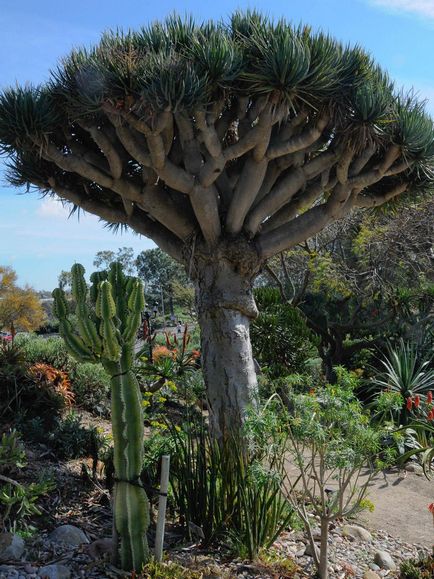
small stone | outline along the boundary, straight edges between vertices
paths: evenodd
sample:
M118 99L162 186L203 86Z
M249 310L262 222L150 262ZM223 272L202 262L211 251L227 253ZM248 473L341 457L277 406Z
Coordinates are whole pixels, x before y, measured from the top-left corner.
M380 576L375 572L371 570L367 570L364 572L363 579L380 579Z
M84 543L88 544L89 540L82 530L77 527L73 525L62 525L55 529L49 536L50 540L54 542L61 542L66 544L72 547L78 546Z
M46 579L70 579L71 575L69 568L63 565L59 564L51 564L40 568L38 573L41 578Z
M300 557L304 556L306 551L306 547L304 546L297 551L296 551L295 555L296 557Z
M313 552L312 548L310 544L309 543L306 547L305 552L304 554L310 557L313 557Z
M362 527L354 525L344 525L342 529L342 535L345 537L364 542L372 542L373 538L370 532Z
M25 548L25 544L23 539L19 536L11 533L6 532L0 534L0 561L19 560L22 556L24 552Z
M405 469L407 472L411 472L419 476L423 476L424 472L423 473L423 468L422 466L415 462L410 462L405 465Z
M393 560L390 554L386 551L377 551L374 556L374 562L382 569L390 570L392 571L396 570L396 565Z

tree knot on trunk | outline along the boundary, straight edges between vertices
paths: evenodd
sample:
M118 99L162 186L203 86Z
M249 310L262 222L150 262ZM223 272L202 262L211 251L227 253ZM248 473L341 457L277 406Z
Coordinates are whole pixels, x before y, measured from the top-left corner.
M198 288L197 298L199 312L211 314L218 311L227 310L238 312L250 319L256 318L258 313L252 292L252 281L260 266L260 262L255 249L243 239L223 244L214 251L212 255L202 253L196 257L196 281Z

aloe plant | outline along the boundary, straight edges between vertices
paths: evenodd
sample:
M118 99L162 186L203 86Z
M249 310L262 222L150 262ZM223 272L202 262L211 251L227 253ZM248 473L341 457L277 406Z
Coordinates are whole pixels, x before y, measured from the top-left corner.
M75 312L77 320L76 329L69 318L69 307L63 289L57 288L53 291L55 315L59 318L61 334L70 353L80 362L102 363L111 378L111 408L114 449L115 484L114 489L114 514L115 528L120 540L120 560L123 569L140 571L149 556L146 534L149 523L149 505L146 493L140 482L140 477L143 461L143 438L144 434L143 417L139 386L132 370L134 355L135 338L141 319L141 313L144 307L144 297L142 283L136 278L125 276L119 263L113 263L109 272L94 272L91 277L92 284L89 293L84 277L85 270L81 264L75 264L72 268L72 293L76 303Z
M372 381L372 385L371 389L376 397L374 404L378 404L378 393L385 392L391 392L400 394L402 398L402 405L399 411L393 411L400 425L405 425L409 422L411 406L408 410L406 404L409 399L416 395L425 395L429 391L434 389L434 371L431 366L433 357L424 358L418 351L415 345L405 342L401 339L395 348L389 344L387 354L380 358L381 366L381 371Z

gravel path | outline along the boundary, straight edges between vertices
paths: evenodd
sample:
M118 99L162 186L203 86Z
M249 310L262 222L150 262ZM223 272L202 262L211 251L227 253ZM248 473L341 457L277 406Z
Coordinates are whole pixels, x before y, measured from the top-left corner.
M375 505L375 511L362 513L359 518L364 525L371 529L383 529L395 537L409 543L419 543L432 548L434 541L434 532L433 517L427 506L434 501L434 480L427 480L420 471L418 473L394 470L387 473L378 475L371 484L369 492L369 498Z

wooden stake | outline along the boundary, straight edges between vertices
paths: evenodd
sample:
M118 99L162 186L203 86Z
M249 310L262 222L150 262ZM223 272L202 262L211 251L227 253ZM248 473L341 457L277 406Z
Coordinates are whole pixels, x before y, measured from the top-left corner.
M169 455L163 455L161 458L161 473L160 486L159 501L155 543L154 554L156 562L161 562L162 558L163 547L165 527L165 522L167 499L168 485L169 479L170 457Z

